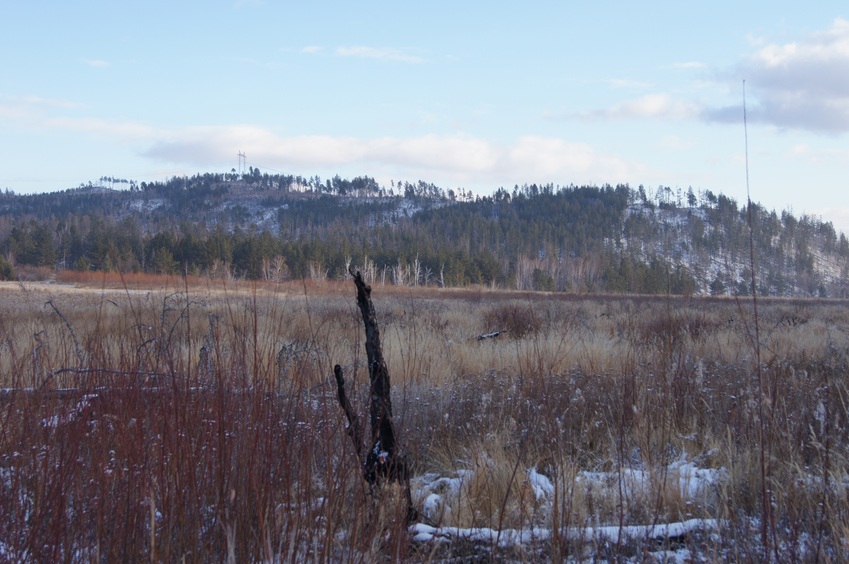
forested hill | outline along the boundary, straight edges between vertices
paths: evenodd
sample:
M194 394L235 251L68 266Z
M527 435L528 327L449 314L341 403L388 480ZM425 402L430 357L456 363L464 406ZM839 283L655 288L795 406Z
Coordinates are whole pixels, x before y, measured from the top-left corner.
M648 192L641 186L519 186L484 197L439 188L433 184L398 182L385 187L368 177L322 179L264 174L253 168L249 174L205 174L145 184L103 177L98 184L49 194L17 195L8 190L0 195L0 278L45 277L60 269L136 271L277 280L344 276L348 264L355 264L373 281L390 284L457 286L474 284L543 291L738 295L750 292L749 215L751 211L757 285L760 295L849 297L849 240L817 218L740 204L727 196L661 187Z

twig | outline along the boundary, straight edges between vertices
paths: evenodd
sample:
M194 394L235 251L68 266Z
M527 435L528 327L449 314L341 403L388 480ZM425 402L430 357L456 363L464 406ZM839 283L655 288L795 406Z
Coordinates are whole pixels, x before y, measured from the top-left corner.
M81 366L85 364L84 356L81 351L79 342L71 325L67 319L55 305L52 301L47 301L45 305L49 305L54 311L63 321L68 329L72 337L74 343L76 355Z

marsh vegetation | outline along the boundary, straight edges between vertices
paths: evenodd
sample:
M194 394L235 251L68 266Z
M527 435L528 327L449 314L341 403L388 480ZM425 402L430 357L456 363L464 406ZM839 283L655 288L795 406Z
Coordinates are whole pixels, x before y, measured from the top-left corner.
M405 523L406 501L389 486L374 492L366 485L335 396L333 365L344 367L353 407L362 411L368 402L364 341L353 285L347 282L236 283L221 280L105 275L86 286L5 282L0 293L0 507L0 558L16 561L291 561L372 561L385 558L431 561L484 555L531 561L591 558L661 559L671 551L701 560L842 559L849 541L849 426L847 420L849 357L849 310L841 300L760 301L757 347L750 303L729 298L599 296L376 286L373 294L392 383L395 427L410 458L414 500L421 519L412 529Z

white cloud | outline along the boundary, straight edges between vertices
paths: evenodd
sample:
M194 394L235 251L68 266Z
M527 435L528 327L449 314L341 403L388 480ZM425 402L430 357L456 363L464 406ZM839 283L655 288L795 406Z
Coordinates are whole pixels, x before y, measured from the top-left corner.
M314 54L319 53L323 51L323 47L314 45L309 45L311 46L306 46L301 49L301 52L308 54Z
M33 96L25 96L19 99L24 104L34 107L69 109L80 109L85 107L85 105L80 103L64 99Z
M581 113L579 117L586 119L623 119L646 118L661 118L682 119L692 117L699 114L700 108L692 103L675 100L665 92L646 95L605 109L599 109Z
M83 59L82 62L87 65L94 68L105 68L110 66L110 63L107 61L99 59Z
M526 136L520 138L507 152L506 167L510 169L512 176L516 176L516 172L524 170L538 178L580 178L585 182L592 178L601 181L624 181L626 177L641 168L611 155L600 154L588 144L569 142L555 138Z
M41 123L44 127L69 130L105 137L118 141L131 142L136 142L155 139L159 133L156 128L142 124L131 122L115 122L107 120L92 118L81 118L59 117L44 119Z
M524 136L502 143L464 134L403 137L392 136L369 138L322 135L283 136L266 128L252 125L201 126L178 128L163 128L139 122L109 120L71 116L48 116L35 112L22 118L30 128L63 130L100 138L112 144L122 145L146 158L168 166L230 169L238 151L247 154L248 160L258 166L298 173L342 174L347 170L360 170L372 175L396 178L426 179L446 185L487 188L526 182L585 183L628 182L645 172L645 167L599 150L585 143L577 143L554 137ZM0 103L0 119L4 108Z
M671 134L662 136L658 143L658 148L665 150L681 151L690 149L696 145L691 139L684 139L676 135Z
M677 62L672 64L670 68L677 70L684 70L703 69L707 67L705 63L697 61L686 61L682 62Z
M366 58L408 63L421 63L426 60L417 56L407 54L401 51L394 49L377 48L364 46L349 46L347 47L340 47L336 49L336 54L345 57L351 57Z
M793 66L802 63L842 60L849 58L849 20L837 18L830 29L813 34L802 42L792 42L781 45L777 44L768 44L753 55L753 59L762 63L769 67Z
M378 160L381 164L393 164L423 170L436 170L465 173L486 173L498 165L500 153L498 148L483 140L462 135L446 136L427 135L422 137L404 138L387 137L375 140L362 142L366 148L365 158Z
M759 42L755 51L741 63L734 75L735 80L745 80L752 99L751 109L748 113L751 121L765 123L781 127L835 133L849 131L849 20L837 18L827 30L812 34L797 41L780 44L776 43ZM713 109L705 113L705 118L714 121L740 121L740 108L725 107Z
M612 87L616 89L623 89L642 90L652 87L649 83L632 79L612 78L614 79L607 79L605 82Z
M47 112L58 110L77 110L85 108L84 104L64 99L35 96L8 96L0 95L0 120L18 120L37 124Z
M59 98L52 98L37 96L6 96L0 95L0 108L4 109L7 114L25 115L35 112L46 111L55 109L64 110L71 110L82 109L86 105L76 102Z
M561 139L526 135L504 145L467 135L364 138L324 136L305 136L283 137L263 128L251 126L228 126L224 127L199 127L161 133L161 138L149 144L143 156L162 161L205 166L232 162L236 152L241 151L248 155L248 160L271 168L297 171L353 167L398 177L427 178L436 181L495 186L526 182L627 182L646 168L600 152L585 143L572 143Z
M807 144L801 143L793 146L790 151L791 155L796 156L804 156L810 154L810 148Z
M827 207L813 210L813 216L817 216L824 220L832 223L837 231L849 235L849 207Z
M790 158L802 159L811 164L817 165L828 164L836 164L842 166L849 166L849 149L836 149L830 148L826 149L818 148L813 148L805 143L798 143L787 150L786 154Z

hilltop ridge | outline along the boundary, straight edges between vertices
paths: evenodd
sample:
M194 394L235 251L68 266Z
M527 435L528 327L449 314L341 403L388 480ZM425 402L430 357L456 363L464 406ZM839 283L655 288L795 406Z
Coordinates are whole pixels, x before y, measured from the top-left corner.
M719 193L659 187L653 191L627 185L581 186L525 185L483 196L441 188L430 183L393 182L386 188L368 176L346 179L263 174L252 168L248 174L209 173L146 184L103 177L99 183L46 194L30 195L0 194L0 249L7 267L0 275L7 278L34 269L121 270L269 279L342 277L348 264L358 265L370 279L392 284L455 286L474 284L541 291L745 295L751 290L749 215L751 211L757 290L762 296L846 298L849 293L849 241L830 224L806 215L797 218L788 211L775 212L753 203L750 209Z

